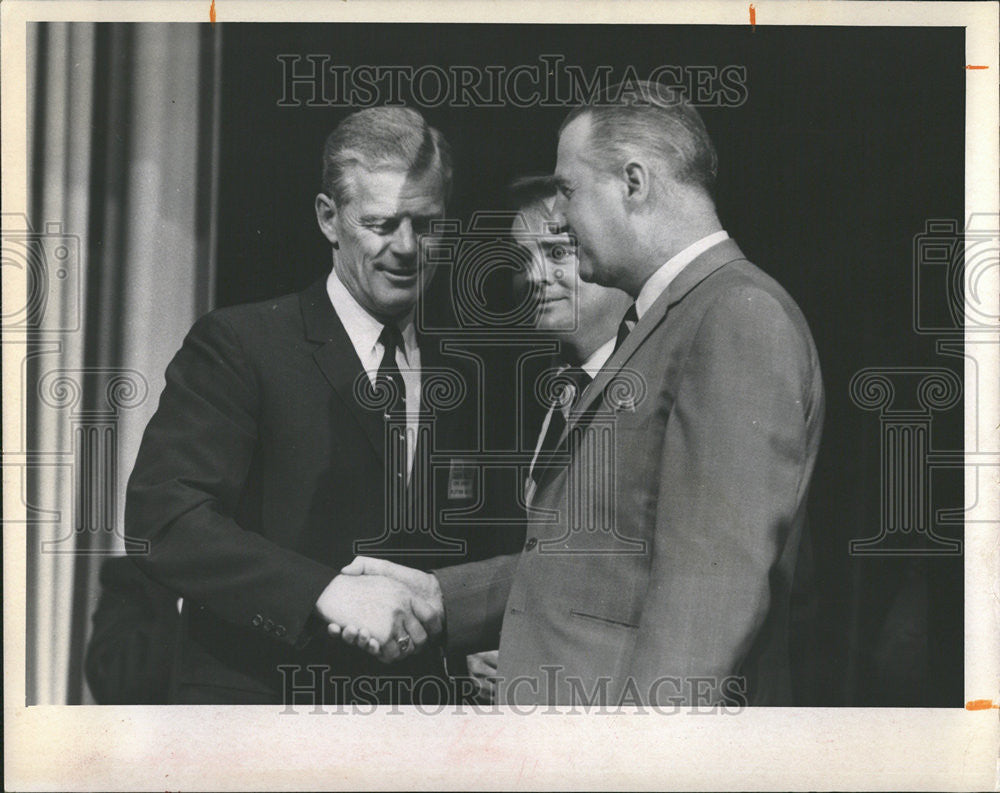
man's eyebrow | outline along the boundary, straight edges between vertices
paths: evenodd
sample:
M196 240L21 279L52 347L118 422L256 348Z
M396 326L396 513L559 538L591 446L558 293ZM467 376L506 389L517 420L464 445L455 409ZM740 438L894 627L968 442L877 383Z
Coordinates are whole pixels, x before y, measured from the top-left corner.
M549 232L541 237L539 241L541 245L547 247L564 246L572 244L572 241L565 236L565 231L561 228Z
M374 214L364 215L360 217L360 222L365 223L399 221L405 217L409 217L414 220L429 220L439 218L444 212L436 212L418 213L413 213L403 212L396 214Z

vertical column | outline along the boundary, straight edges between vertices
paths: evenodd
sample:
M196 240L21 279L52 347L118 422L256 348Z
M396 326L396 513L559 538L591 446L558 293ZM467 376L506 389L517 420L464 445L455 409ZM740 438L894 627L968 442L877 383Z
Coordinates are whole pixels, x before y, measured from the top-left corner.
M931 519L932 505L931 493L932 411L945 410L958 404L962 395L962 384L957 375L945 368L867 368L855 375L850 384L851 397L855 404L864 409L879 411L881 427L881 523L877 536L850 541L850 553L857 555L952 555L961 553L962 542L938 535ZM918 407L897 407L897 384L911 385Z

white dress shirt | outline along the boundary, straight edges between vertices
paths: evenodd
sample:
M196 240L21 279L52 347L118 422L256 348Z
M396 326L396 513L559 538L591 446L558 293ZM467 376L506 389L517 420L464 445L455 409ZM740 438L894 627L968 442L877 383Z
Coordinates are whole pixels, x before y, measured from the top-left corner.
M703 237L685 248L670 259L651 275L644 284L636 300L636 312L639 319L646 312L680 272L698 256L729 237L725 229Z
M379 340L384 324L367 312L357 301L340 280L335 271L331 270L327 283L327 291L334 309L344 326L363 368L374 387L384 351L384 346ZM407 472L411 474L415 451L419 421L421 380L420 373L420 356L412 311L398 324L404 347L396 349L396 361L406 389L407 440Z

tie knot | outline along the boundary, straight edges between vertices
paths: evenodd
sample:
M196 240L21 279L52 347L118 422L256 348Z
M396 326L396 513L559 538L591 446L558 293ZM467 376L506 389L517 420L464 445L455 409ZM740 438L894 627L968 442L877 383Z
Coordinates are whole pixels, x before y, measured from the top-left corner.
M638 321L636 304L634 302L629 308L625 314L619 325L614 351L617 351L622 345L634 326Z
M401 332L395 324L386 324L383 328L378 340L383 346L387 352L393 352L403 347Z

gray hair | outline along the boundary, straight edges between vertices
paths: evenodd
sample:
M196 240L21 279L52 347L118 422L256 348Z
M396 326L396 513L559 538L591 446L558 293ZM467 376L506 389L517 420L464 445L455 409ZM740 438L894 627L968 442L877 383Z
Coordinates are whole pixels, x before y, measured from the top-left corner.
M323 154L322 190L340 206L350 199L350 168L355 165L368 170L392 168L420 174L435 170L440 174L446 197L450 192L452 177L451 148L440 131L430 126L418 111L402 107L372 107L355 112L343 119L325 141Z
M650 81L630 81L614 85L590 98L588 102L573 109L562 123L559 133L576 118L586 115L592 122L589 145L595 160L602 163L601 167L617 172L638 152L649 156L667 168L673 179L680 183L700 186L711 196L718 168L717 155L700 115L677 88Z

